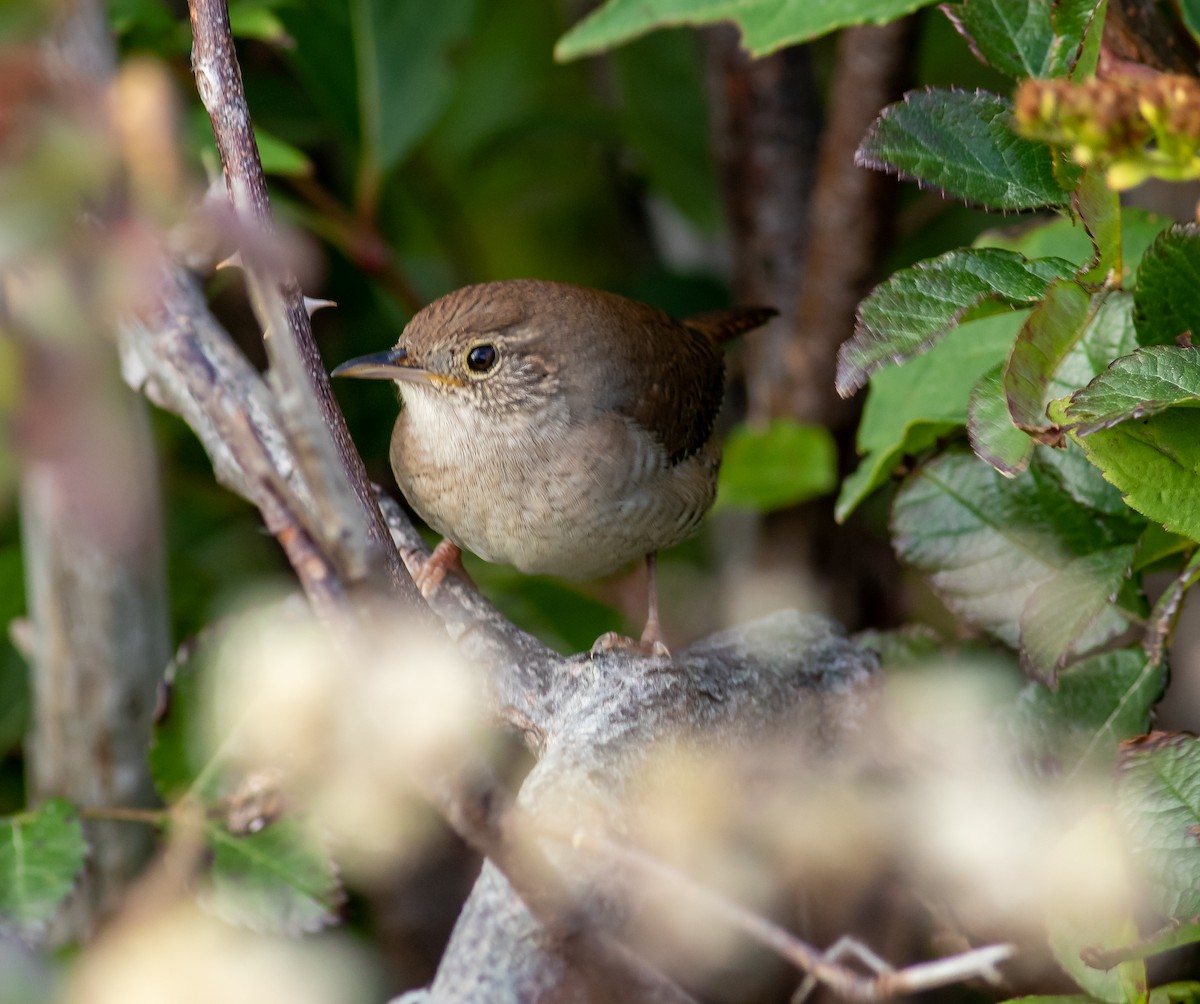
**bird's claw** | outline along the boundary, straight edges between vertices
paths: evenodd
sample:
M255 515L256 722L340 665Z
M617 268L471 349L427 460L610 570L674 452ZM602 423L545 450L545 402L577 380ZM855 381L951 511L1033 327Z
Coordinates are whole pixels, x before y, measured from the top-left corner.
M661 637L648 637L644 634L642 639L634 639L616 632L607 632L596 639L590 651L592 657L616 650L627 651L649 657L670 658L670 652Z
M413 581L424 598L428 599L438 588L448 572L453 572L459 575L467 582L471 582L461 562L461 549L446 537L442 539L431 554L422 564L413 575Z

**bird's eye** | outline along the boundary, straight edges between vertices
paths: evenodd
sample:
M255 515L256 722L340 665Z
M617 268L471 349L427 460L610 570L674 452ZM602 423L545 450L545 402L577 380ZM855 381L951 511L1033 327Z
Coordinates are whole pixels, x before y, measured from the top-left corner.
M498 359L498 352L492 344L479 344L470 349L466 357L466 364L468 369L477 374L485 373L494 368Z

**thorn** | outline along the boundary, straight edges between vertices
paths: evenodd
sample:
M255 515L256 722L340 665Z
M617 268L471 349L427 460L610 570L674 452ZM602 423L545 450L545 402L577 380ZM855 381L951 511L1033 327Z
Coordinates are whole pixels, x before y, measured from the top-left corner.
M244 268L240 252L238 251L221 261L215 266L215 270L220 270L226 268Z
M303 304L306 312L310 318L318 311L325 308L337 306L336 302L328 299L311 298L304 295Z

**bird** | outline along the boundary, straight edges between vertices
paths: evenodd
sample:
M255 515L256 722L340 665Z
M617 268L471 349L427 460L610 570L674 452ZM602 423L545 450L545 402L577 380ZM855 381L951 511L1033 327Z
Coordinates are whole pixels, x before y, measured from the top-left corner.
M777 312L770 307L745 307L714 311L679 320L656 308L604 290L545 280L517 279L472 284L443 296L415 313L392 348L346 361L331 376L395 381L402 404L391 437L390 462L399 488L414 511L444 538L414 577L423 594L429 597L448 571L460 572L462 548L486 561L510 564L523 573L595 579L644 557L649 581L646 627L637 641L610 633L597 640L593 653L624 646L650 654L668 654L658 613L656 554L690 536L714 502L721 454L715 428L724 393L723 343L768 321Z

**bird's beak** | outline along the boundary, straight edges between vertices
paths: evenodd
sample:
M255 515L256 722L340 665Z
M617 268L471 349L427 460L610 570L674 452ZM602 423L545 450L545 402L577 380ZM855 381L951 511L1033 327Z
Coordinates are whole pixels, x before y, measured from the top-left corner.
M412 382L429 382L432 375L426 370L412 363L404 347L397 346L390 349L350 360L336 367L330 375L334 377L347 377L365 379L382 379Z

